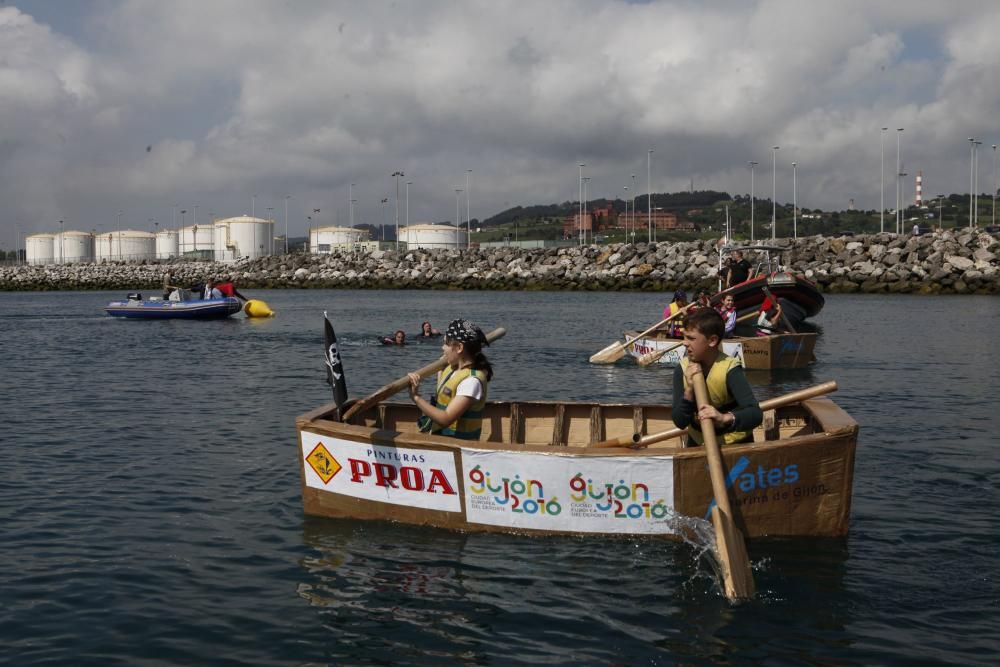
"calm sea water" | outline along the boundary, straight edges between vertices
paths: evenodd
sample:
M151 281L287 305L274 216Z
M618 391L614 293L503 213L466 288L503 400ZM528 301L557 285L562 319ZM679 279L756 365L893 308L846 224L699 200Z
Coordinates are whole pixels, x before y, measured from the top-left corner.
M301 510L294 417L330 399L322 364L322 310L328 310L340 338L350 394L360 396L438 357L437 344L383 349L374 339L399 327L414 333L425 318L441 328L458 315L510 333L488 352L498 371L490 395L499 399L566 399L646 402L669 400L669 368L589 365L587 356L620 337L622 329L658 320L664 300L656 294L315 291L257 291L279 314L267 321L170 322L119 321L105 316L100 307L120 293L0 293L4 396L0 404L0 661L15 664L671 664L676 663L851 664L952 663L996 665L1000 654L1000 445L998 426L1000 300L988 297L828 297L815 364L810 370L750 374L762 399L835 378L842 388L833 398L861 423L850 537L843 540L771 540L750 544L759 593L753 601L730 606L690 547L658 541L468 535L396 525L306 518Z

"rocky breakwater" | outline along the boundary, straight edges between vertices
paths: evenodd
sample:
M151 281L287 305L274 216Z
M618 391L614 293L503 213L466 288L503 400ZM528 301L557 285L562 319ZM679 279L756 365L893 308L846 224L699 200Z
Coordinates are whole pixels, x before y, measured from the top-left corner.
M719 257L716 243L709 241L531 249L503 247L472 250L417 249L400 251L338 252L327 255L292 254L233 264L184 263L117 263L0 267L0 290L159 289L165 269L173 269L175 284L190 285L211 276L231 274L242 288L344 288L604 290L669 290L681 286L689 289L717 287ZM772 244L781 247L784 265L806 276L828 292L961 293L1000 293L999 245L996 236L951 230L919 236L876 235L834 238L819 236L796 239L779 239Z

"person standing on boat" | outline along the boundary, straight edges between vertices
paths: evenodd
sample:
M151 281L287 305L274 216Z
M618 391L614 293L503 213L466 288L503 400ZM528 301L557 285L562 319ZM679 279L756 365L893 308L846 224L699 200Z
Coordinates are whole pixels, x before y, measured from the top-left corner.
M486 337L479 327L463 319L458 319L451 322L446 330L442 350L444 358L448 364L438 375L434 401L428 401L419 395L420 376L415 373L409 373L411 398L424 415L420 421L421 431L468 440L478 440L481 434L483 411L486 404L488 383L493 377L492 367L482 351L483 346L488 344Z
M730 338L733 334L735 328L737 317L737 311L735 307L735 300L732 294L727 294L718 308L718 311L724 322L724 338Z
M663 320L673 316L688 304L687 295L683 289L677 289L673 295L673 301L663 310ZM683 329L678 317L667 323L666 330L669 336L677 338L682 336Z
M728 275L727 288L747 281L750 277L752 266L743 256L742 250L734 250L731 257L732 261L730 265Z
M688 445L702 445L704 441L700 425L700 419L712 419L721 444L752 442L752 430L763 422L763 414L739 360L722 352L721 343L724 331L724 322L717 311L709 309L699 309L687 315L684 325L684 344L686 355L674 369L672 420L677 427L687 429ZM692 379L699 374L704 374L708 392L709 404L698 408Z
M173 269L169 269L164 273L162 282L163 292L162 297L164 300L168 300L172 292L177 289L173 284L174 278L174 273Z

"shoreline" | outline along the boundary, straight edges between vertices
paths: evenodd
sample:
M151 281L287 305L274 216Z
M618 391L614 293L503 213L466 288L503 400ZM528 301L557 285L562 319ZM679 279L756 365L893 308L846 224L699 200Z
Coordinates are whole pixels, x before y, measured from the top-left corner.
M211 277L231 274L241 289L382 289L600 291L669 291L677 288L717 290L719 254L713 241L674 242L531 249L504 247L465 250L439 249L340 251L322 255L290 254L234 263L184 261L180 260L8 266L0 268L0 291L117 290L160 290L165 271L174 270L174 282L187 286ZM848 237L810 237L762 242L782 249L783 265L815 282L823 293L999 294L1000 290L1000 239L995 235L964 230L939 231L921 236L882 234Z

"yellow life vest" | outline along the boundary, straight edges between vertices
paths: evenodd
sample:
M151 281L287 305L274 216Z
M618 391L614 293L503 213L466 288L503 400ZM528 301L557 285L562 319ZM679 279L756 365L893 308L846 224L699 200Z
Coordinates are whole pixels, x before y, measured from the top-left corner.
M668 324L668 331L671 336L679 338L683 336L684 329L682 323L682 317L674 317ZM674 301L669 304L669 315L673 316L684 307Z
M447 406L456 395L459 384L468 377L475 377L481 382L483 389L483 394L481 399L473 403L458 419L447 426L442 426L434 422L431 433L469 440L478 440L481 434L483 411L485 407L487 398L487 384L485 373L471 368L455 369L446 368L439 373L436 397L436 406L447 411Z
M735 398L730 395L726 381L727 374L732 368L741 366L740 360L720 352L706 379L709 403L720 412L724 413L730 411L735 405ZM687 430L688 434L692 441L698 445L704 444L704 439L696 412L694 420ZM718 436L723 445L743 441L750 433L746 431L731 431ZM682 371L686 371L689 361L685 356L681 361ZM686 390L689 382L684 374L684 385Z

